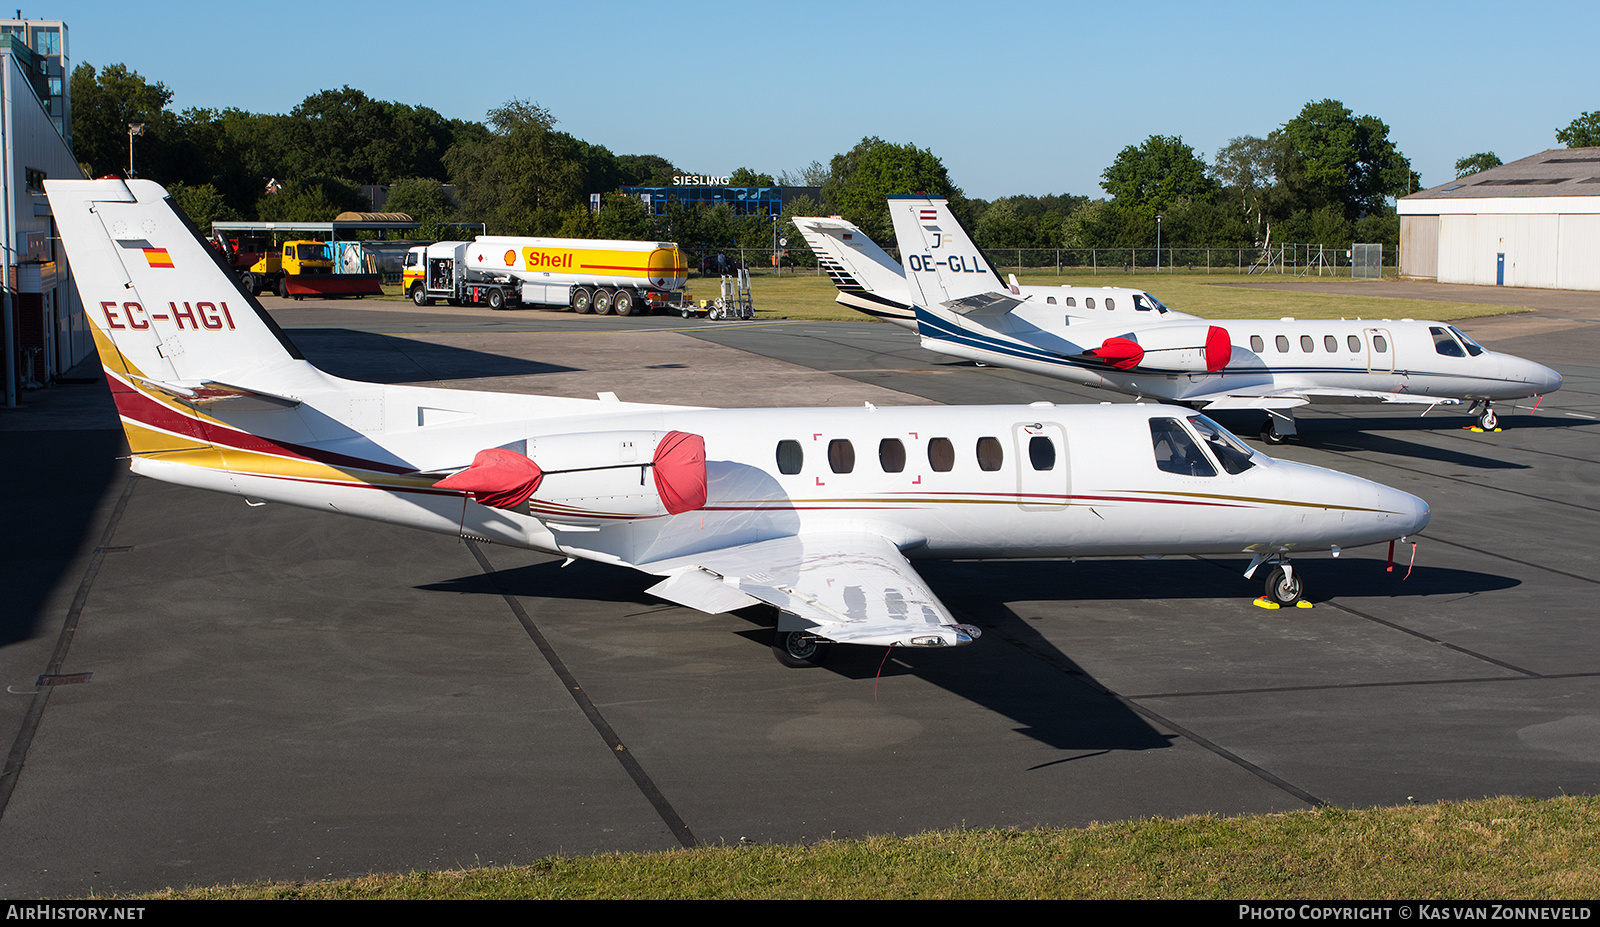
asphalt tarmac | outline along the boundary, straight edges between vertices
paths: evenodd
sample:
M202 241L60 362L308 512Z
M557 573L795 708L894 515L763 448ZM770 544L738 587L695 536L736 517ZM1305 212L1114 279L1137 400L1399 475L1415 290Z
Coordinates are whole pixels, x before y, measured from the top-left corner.
M1504 432L1474 433L1461 412L1318 410L1301 415L1301 439L1270 453L1363 475L1422 495L1435 513L1414 551L1370 548L1298 559L1314 609L1260 610L1242 557L931 563L918 568L958 617L985 629L976 645L939 653L839 647L823 669L787 670L770 655L770 612L703 615L645 595L653 579L622 569L560 559L130 478L104 384L93 381L24 394L21 410L0 410L5 601L0 606L0 732L11 740L0 784L0 897L87 896L196 885L532 862L543 856L820 839L953 828L1067 826L1131 818L1594 792L1600 785L1600 628L1591 597L1600 591L1600 294L1561 294L1531 315L1474 320L1461 326L1489 346L1553 364L1566 383L1537 406L1501 407ZM315 305L269 301L275 316L314 364L353 378L723 406L1123 400L1020 373L950 362L919 350L909 332L874 323L727 323L435 308L369 301ZM1255 418L1217 416L1254 444Z

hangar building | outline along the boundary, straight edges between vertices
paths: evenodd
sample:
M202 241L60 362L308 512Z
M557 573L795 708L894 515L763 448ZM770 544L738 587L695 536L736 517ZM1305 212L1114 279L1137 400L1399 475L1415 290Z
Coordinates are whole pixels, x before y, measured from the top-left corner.
M1400 275L1435 279L1440 282L1600 291L1600 148L1553 149L1398 199L1401 223Z

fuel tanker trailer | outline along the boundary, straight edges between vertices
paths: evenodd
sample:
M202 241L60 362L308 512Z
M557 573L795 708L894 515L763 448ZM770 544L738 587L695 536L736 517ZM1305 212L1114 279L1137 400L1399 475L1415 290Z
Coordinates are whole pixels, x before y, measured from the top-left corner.
M410 249L402 278L406 291L419 306L436 299L488 304L496 308L507 305L567 306L580 313L628 315L669 309L687 302L683 290L687 275L686 260L675 243L665 242L482 236L471 242L442 242Z

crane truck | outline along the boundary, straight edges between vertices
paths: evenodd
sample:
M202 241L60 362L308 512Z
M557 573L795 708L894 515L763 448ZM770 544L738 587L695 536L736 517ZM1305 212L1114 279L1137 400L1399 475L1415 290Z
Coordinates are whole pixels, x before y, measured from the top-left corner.
M440 299L454 303L487 305L495 309L518 305L565 306L582 313L630 315L639 312L672 310L688 303L683 288L688 273L682 251L673 243L629 241L482 236L471 242L442 242L411 248L405 259L402 278L405 291L419 307Z

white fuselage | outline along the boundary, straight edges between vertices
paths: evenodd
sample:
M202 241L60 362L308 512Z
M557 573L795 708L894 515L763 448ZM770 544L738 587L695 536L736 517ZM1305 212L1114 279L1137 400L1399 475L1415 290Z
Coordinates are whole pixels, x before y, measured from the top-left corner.
M267 446L302 447L309 443L342 456L345 475L286 471L280 454L258 467L232 464L221 470L135 457L135 471L173 482L567 555L634 565L785 536L852 531L889 538L911 558L1004 557L1286 552L1373 543L1412 533L1427 521L1427 506L1409 494L1344 474L1256 455L1249 469L1230 475L1212 459L1211 476L1163 471L1156 463L1150 419L1183 420L1188 410L1152 405L831 408L726 410L647 406L337 381L306 365L297 374L299 409L220 415ZM470 449L512 445L545 435L586 435L602 446L612 434L669 429L704 436L709 494L704 508L686 514L633 519L604 514L601 506L555 508L545 500L563 491L554 475L521 512L481 506L415 477L416 471L464 465ZM385 410L362 434L330 442L316 434L353 405ZM1050 442L1050 467L1036 470L1033 453L1038 438ZM419 425L446 409L460 425Z
M1225 329L1233 346L1226 367L1217 371L1119 370L1081 358L1082 351L1097 346L1116 329L1057 314L1050 327L1020 316L996 327L966 325L947 314L924 314L921 343L929 350L1000 366L1011 367L1123 393L1181 402L1221 401L1217 407L1270 407L1270 394L1285 391L1346 390L1470 400L1503 400L1541 395L1560 387L1561 375L1534 361L1477 348L1444 323L1408 320L1334 321L1262 320L1216 320L1207 324ZM1242 391L1260 396L1254 404L1237 396Z

